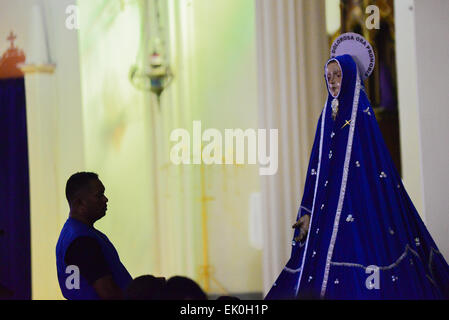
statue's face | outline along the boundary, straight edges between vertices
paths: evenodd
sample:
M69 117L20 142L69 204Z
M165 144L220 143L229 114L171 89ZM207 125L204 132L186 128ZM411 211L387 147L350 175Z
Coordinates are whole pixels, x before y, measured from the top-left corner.
M329 90L334 98L335 97L339 94L339 92L341 87L342 77L342 71L338 63L334 61L331 61L327 66L327 73L326 75L329 88Z

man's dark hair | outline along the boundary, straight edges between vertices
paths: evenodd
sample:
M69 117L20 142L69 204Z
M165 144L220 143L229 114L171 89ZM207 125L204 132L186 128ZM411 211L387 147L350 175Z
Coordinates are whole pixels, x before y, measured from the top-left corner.
M88 186L90 181L94 180L98 180L98 174L91 172L80 172L73 174L67 181L66 185L66 189L65 189L67 201L71 204L77 194Z

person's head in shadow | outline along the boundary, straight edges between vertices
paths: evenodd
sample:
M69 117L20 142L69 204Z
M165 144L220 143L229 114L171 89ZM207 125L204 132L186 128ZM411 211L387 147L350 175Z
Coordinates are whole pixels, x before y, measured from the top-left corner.
M237 300L240 300L240 298L234 296L222 295L224 296L219 296L216 300L220 301L223 300L229 300L227 301L232 300L230 301L235 300L233 301Z
M167 283L165 278L158 278L151 275L144 275L134 279L127 288L125 292L125 300L163 300L165 295L166 285Z
M209 300L206 294L196 282L186 277L180 276L174 276L167 280L166 289L166 294L165 298L168 300Z
M105 195L105 188L103 184L96 173L90 172L77 172L68 179L66 185L66 196L70 209L69 216L86 224L92 226L98 220L106 215L108 198Z

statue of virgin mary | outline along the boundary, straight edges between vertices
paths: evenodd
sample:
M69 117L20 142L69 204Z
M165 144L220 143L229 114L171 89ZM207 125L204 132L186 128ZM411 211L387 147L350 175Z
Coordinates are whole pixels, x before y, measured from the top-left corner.
M347 33L337 39L331 49L332 58L325 64L325 75L328 93L328 98L319 119L310 159L303 197L294 228L291 257L264 299L449 299L449 267L425 226L407 193L384 142L373 111L365 91L363 81L370 73L374 65L374 55L368 42L359 34Z

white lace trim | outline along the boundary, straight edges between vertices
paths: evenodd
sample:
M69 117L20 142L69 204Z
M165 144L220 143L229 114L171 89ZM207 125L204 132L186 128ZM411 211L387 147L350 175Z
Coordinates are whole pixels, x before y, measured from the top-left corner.
M398 258L395 262L389 265L385 266L375 266L380 270L388 270L393 268L399 265L402 260L407 256L408 252L409 251L415 255L416 257L420 258L417 252L415 251L407 244L403 253ZM331 265L335 266L356 267L361 268L366 270L367 268L368 267L361 264L344 262L331 262Z
M352 146L357 112L360 92L360 77L357 69L357 75L354 96L350 126L348 135L348 139L343 170L342 180L336 214L335 216L333 230L328 250L322 285L321 288L321 297L324 297L326 290L328 279L332 256L335 243L338 231L339 221L343 205L346 188L348 173L349 164L351 156Z
M296 273L301 271L301 268L293 269L286 267L284 267L284 270L290 273Z
M312 211L309 224L309 229L312 225L313 219L313 213L315 205L315 201L317 190L319 180L320 170L322 151L324 131L326 113L328 98L327 98L323 109L321 122L320 135L320 142L319 149L317 173L315 182L314 195L312 205ZM304 251L301 265L300 270L301 271L298 280L295 291L297 297L301 281L303 272L303 267L305 262L305 258L307 254L309 239L311 232L307 233L306 243Z
M404 251L396 260L396 261L389 265L385 266L375 266L380 270L389 270L394 268L400 264L403 259L405 259L409 252L416 256L420 261L421 258L417 252L411 248L409 244L406 244ZM434 275L431 267L434 253L441 254L440 252L432 247L429 255L429 259L427 267L430 275L426 274L426 276L433 285L436 286L434 279ZM345 262L331 262L332 267L333 266L356 267L366 270L368 267L361 264Z
M312 210L307 208L303 206L300 206L300 208L310 213L312 213Z

